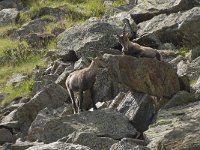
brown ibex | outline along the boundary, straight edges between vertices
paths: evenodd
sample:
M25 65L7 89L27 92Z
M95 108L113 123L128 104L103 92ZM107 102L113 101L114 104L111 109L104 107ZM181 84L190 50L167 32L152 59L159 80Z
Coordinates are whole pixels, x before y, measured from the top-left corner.
M66 81L66 86L70 96L72 103L74 111L74 113L76 113L82 111L83 111L82 105L83 103L83 91L90 90L91 94L92 104L94 110L98 109L97 108L95 104L93 88L93 86L95 82L96 76L98 69L98 68L102 67L104 68L107 66L103 59L102 55L99 53L97 53L97 57L93 59L90 65L86 68L79 70L77 70L71 73L70 74L67 78ZM74 92L79 92L79 95L78 108L77 105L74 98Z
M122 51L124 55L129 55L137 57L144 57L151 58L155 58L161 61L162 60L162 56L161 55L157 50L150 47L148 47L142 46L136 43L129 41L129 37L128 33L125 33L126 23L125 24L123 30L123 34L121 35L116 35L118 36L119 42L122 46Z

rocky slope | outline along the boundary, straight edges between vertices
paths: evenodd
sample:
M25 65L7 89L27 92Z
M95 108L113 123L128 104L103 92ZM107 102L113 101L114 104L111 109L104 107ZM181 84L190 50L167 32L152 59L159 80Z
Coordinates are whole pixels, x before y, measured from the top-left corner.
M81 25L72 27L64 31L62 29L57 32L50 34L45 34L45 27L50 23L46 20L39 19L43 15L53 15L58 21L67 14L63 9L46 7L41 9L32 19L20 28L9 31L8 36L12 38L26 39L34 47L43 47L45 42L40 42L58 37L57 50L50 50L45 57L53 62L46 67L36 66L33 70L34 83L29 97L22 97L14 100L9 104L0 108L0 149L5 150L46 150L61 149L71 150L75 149L80 150L153 150L196 150L200 149L200 108L200 83L200 53L199 42L200 2L197 0L163 0L157 1L151 0L143 1L139 1L137 5L131 0L128 4L115 8L111 8L115 14L107 14L104 19L93 18ZM65 81L69 74L75 70L87 67L91 61L91 57L95 57L97 51L102 51L104 60L107 64L107 69L99 69L94 87L94 96L98 110L92 112L91 105L91 100L89 91L84 93L84 107L85 111L78 114L73 114L73 108L67 91L65 85ZM129 19L132 26L134 21L138 24L138 38L133 40L140 44L157 48L163 56L164 61L160 61L148 58L137 58L130 56L125 56L121 55L121 48L118 42L116 34L122 34L123 23L122 21L125 17ZM0 3L0 16L3 16L0 22L0 24L12 23L19 19L18 12L25 7L21 1L11 0L2 0ZM184 56L179 55L180 53L177 49L184 46L190 47L190 52Z

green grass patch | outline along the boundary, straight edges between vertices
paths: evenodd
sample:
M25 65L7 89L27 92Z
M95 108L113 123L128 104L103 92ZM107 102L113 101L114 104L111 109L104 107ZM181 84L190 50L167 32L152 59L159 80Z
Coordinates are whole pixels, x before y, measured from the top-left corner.
M5 49L14 48L18 47L16 46L21 42L17 41L16 41L4 38L0 38L0 56L2 56Z
M57 19L53 16L49 15L45 15L40 17L41 19L42 20L51 22L55 22L56 20Z
M22 83L21 83L16 87L8 86L10 87L1 87L0 90L2 92L9 93L9 95L4 98L6 99L3 99L0 103L0 105L4 105L11 102L13 99L19 96L28 96L31 90L33 84L33 80L32 79L29 79L22 81Z
M1 25L0 28L0 38L2 38L6 36L8 30L10 30L15 29L19 27L19 25L15 24L11 24L7 25Z
M126 1L124 0L114 0L113 3L114 8L115 7L126 4Z
M187 47L183 47L179 49L179 51L180 55L181 55L185 57L186 55L190 50L191 49Z

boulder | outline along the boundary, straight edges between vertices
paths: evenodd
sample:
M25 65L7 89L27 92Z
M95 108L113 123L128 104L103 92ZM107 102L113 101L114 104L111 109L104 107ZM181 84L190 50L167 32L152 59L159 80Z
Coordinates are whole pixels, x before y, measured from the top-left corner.
M69 99L68 94L66 90L60 86L56 84L51 84L49 85L41 91L36 94L30 101L19 107L4 118L3 118L1 122L4 123L16 122L15 124L16 128L20 129L21 132L25 133L27 132L29 127L37 115L39 111L45 108L45 107L54 109L59 107L61 106Z
M183 61L183 60L178 63L177 66L177 74L180 76L188 75L186 76L188 76L190 81L194 81L198 79L200 72L200 57L197 57L197 58L192 61L193 62Z
M192 103L187 104L189 105L180 106L168 109L162 109L162 110L158 112L157 122L153 125L149 127L151 128L145 132L146 137L148 138L150 143L149 142L148 147L151 149L157 149L161 150L168 149L183 149L187 150L200 149L200 142L199 144L200 138L200 102L196 102Z
M135 137L137 133L133 126L130 123L127 118L120 113L109 109L104 109L106 110L99 110L91 112L87 111L79 114L75 114L70 116L63 116L59 118L54 119L47 122L41 126L41 130L39 130L44 132L39 132L39 134L37 134L37 138L31 140L35 140L39 139L45 143L49 143L57 140L67 136L71 134L76 131L77 132L84 132L94 134L98 137L108 137L114 139L118 139L126 137ZM33 134L34 128L38 128L38 126L32 126L31 130L29 130L29 133ZM38 120L38 122L42 122L42 120Z
M116 143L111 146L110 150L150 150L150 149L144 146L142 146L135 144L131 144L122 140L123 141L120 141Z
M116 56L108 54L105 54L104 57L108 64L109 72L112 78L116 81L126 85L132 89L140 92L147 93L154 96L161 97L171 97L180 90L180 86L177 74L176 75L176 70L174 70L170 64L152 59L146 58L140 58L140 59L130 56Z
M11 34L10 32L9 37L14 38L12 39L20 38L24 38L31 33L41 33L45 31L45 27L47 24L47 22L40 19L37 19L33 20L25 24L20 28L16 30L14 30Z
M136 41L143 45L147 45L151 47L157 48L159 46L157 40L161 41L163 43L173 43L176 47L179 46L190 45L194 46L199 44L199 40L196 40L200 37L198 25L200 24L200 7L195 7L185 12L173 13L169 15L165 14L158 15L150 20L140 23L138 32L139 37L140 38ZM193 33L197 33L195 35L195 37Z
M11 78L7 81L6 85L9 86L18 86L21 82L22 84L22 80L23 82L26 78L27 80L27 75L19 74L14 74L14 75L10 77Z
M0 128L0 145L1 145L7 142L10 143L8 142L13 142L14 138L12 134L8 129L4 128Z
M108 137L98 137L97 135L90 133L84 132L86 133L82 132L75 132L71 134L68 139L67 142L67 143L71 142L70 143L83 145L89 147L94 150L102 150L106 149L104 150L110 149L111 145L117 142L118 141Z
M89 22L81 26L79 26L73 27L66 31L61 34L58 39L57 47L60 51L64 51L69 52L69 50L74 50L79 58L82 56L92 56L94 57L96 52L94 51L106 51L110 48L113 48L118 42L116 35L121 33L122 29L120 29L117 27L109 24L109 23L102 22L96 21L98 22Z
M193 93L189 93L185 91L180 91L174 95L167 103L164 107L164 108L168 108L184 105L195 101L195 94Z
M52 142L54 143L46 144L42 144L42 143L28 148L27 150L91 150L89 147L85 146L68 143L58 142Z
M168 62L173 65L174 68L177 68L178 63L183 60L184 61L186 61L186 58L181 55L178 55L178 56L170 61Z
M193 60L200 56L200 46L196 47L191 49L191 60Z
M22 1L20 0L1 0L0 3L0 10L10 8L18 8L16 9L20 10L24 8L24 5Z
M109 108L116 109L120 103L121 103L125 96L125 93L124 92L120 92L112 101L110 105L109 104Z
M149 95L148 94L140 93L135 93L128 92L130 93L127 93L120 104L118 105L117 110L127 116L133 125L137 130L138 131L142 133L148 129L148 127L152 122L153 118L155 115L155 110L153 101Z
M78 58L74 50L70 50L66 52L64 51L57 51L58 58L59 58L64 62L68 62L68 61L72 62L70 61L74 62L78 61Z
M43 7L31 18L34 19L39 18L43 16L51 16L55 18L55 21L60 21L58 20L64 19L65 15L66 17L66 12L64 8L57 8L47 7Z
M11 24L12 23L16 23L19 18L19 11L18 11L14 8L10 8L12 9L4 9L0 11L0 25Z
M132 8L129 12L131 15L132 13L132 17L136 22L137 23L143 22L149 20L155 16L162 14L167 14L176 13L180 11L183 11L188 10L194 7L199 6L200 6L200 4L198 1L194 0L173 0L175 1L167 0L160 0L159 2L155 0L150 0L152 1L144 1L140 2L139 0L139 4Z

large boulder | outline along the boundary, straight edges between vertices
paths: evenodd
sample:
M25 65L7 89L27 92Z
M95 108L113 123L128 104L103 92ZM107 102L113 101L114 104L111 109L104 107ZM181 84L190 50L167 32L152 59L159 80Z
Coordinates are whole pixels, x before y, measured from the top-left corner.
M55 18L55 22L56 20L58 21L62 19L64 19L65 15L66 17L66 12L64 8L58 8L46 7L42 7L32 18L32 19L39 18L43 16L47 16L45 15L51 16Z
M112 78L116 81L125 84L131 88L137 91L150 94L151 95L159 97L170 97L172 96L180 90L180 87L178 77L176 73L176 69L175 71L170 64L152 59L146 58L140 58L140 59L130 56L116 56L108 54L105 54L104 57L108 64L109 68L109 72Z
M151 149L167 150L165 149L176 149L195 150L200 149L200 142L199 144L200 138L200 102L195 102L184 106L180 106L168 109L162 109L162 110L158 112L157 122L153 125L145 133L150 142L147 146Z
M121 33L121 31L118 27L111 25L108 23L96 21L97 22L89 22L81 26L79 26L73 27L66 31L62 33L59 37L60 37L58 41L57 47L60 51L64 51L69 52L70 50L74 50L79 58L82 56L95 56L95 51L104 51L109 52L109 48L111 48L115 46L118 42L116 35Z
M45 27L47 24L47 22L40 19L36 19L34 20L33 20L25 24L20 28L11 32L9 35L9 37L16 39L17 38L26 38L26 36L27 36L31 33L41 33L45 31Z
M99 110L91 112L87 111L80 114L77 114L69 116L63 116L60 118L56 118L44 123L40 130L41 132L34 134L34 131L38 131L33 128L38 128L37 123L34 123L36 121L39 123L44 121L42 120L35 120L33 123L29 131L29 135L37 135L37 138L36 136L31 140L39 140L48 143L55 141L64 137L66 137L74 132L81 132L94 134L98 137L108 137L114 139L120 139L126 137L130 137L134 138L136 136L137 132L125 116L118 112L108 109L104 109L106 110ZM36 124L36 126L33 125Z
M19 11L18 11L14 8L12 9L4 9L0 11L0 25L8 24L12 23L16 23L16 22L19 18Z
M162 14L155 17L150 20L143 22L138 25L139 27L138 34L140 37L138 40L138 42L149 46L157 48L159 46L158 43L159 43L157 40L161 41L163 43L172 43L176 46L183 46L189 44L193 46L199 44L199 40L197 40L200 36L200 31L199 27L200 23L200 7L194 7L194 8L184 12L174 13L169 15L165 14Z
M56 84L50 84L40 92L35 95L30 101L19 107L15 110L10 113L4 118L2 119L1 123L6 124L12 124L12 122L15 122L15 128L18 128L21 132L25 133L27 132L29 127L37 115L39 111L45 108L45 107L50 108L57 108L63 105L65 101L67 101L69 98L68 94L66 90L60 86Z
M20 0L1 0L0 3L0 10L10 8L18 8L16 9L20 10L24 8L24 5L22 1Z
M181 11L189 10L190 9L196 6L199 6L200 4L198 0L172 0L174 1L168 0L160 0L158 1L154 0L150 0L152 1L146 0L148 1L139 1L139 4L132 8L129 12L132 16L134 20L138 23L149 20L150 19L157 15L167 13L165 14L175 13Z
M54 143L46 144L41 144L43 143L27 148L27 150L91 150L89 147L76 144L67 143L59 142L52 142Z
M147 94L141 93L134 93L128 92L130 93L127 93L122 101L117 108L117 110L127 116L133 125L137 130L138 131L142 133L147 130L153 119L155 114L155 110L153 101L151 97Z
M194 81L198 80L200 72L200 57L197 57L197 58L192 61L193 62L183 61L185 60L180 61L177 65L177 74L180 76L188 75L186 76L188 76L190 81Z

